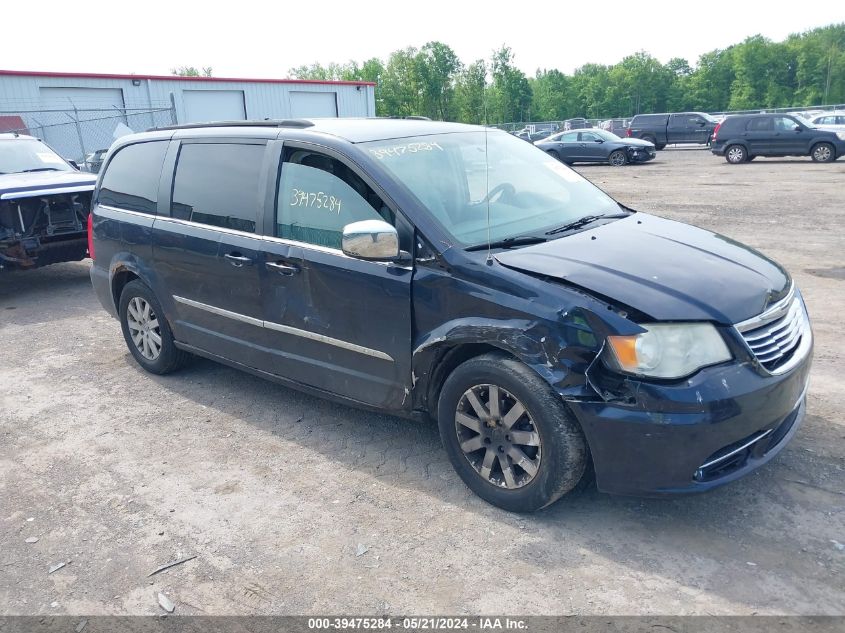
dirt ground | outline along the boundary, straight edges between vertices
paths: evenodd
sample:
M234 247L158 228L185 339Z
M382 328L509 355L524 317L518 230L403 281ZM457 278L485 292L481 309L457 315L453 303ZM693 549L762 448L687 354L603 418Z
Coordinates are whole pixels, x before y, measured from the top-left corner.
M176 604L176 614L407 614L411 613L616 614L845 614L845 355L840 347L845 309L845 160L821 166L804 159L763 159L734 167L700 149L667 149L651 164L621 168L579 167L579 171L629 206L711 229L752 245L786 265L804 293L817 337L807 420L786 451L757 473L708 495L665 500L613 497L591 490L530 516L507 514L473 497L450 468L434 427L330 404L203 360L168 378L143 373L128 353L117 324L98 305L89 282L87 261L0 276L0 614L161 614L155 595L162 591ZM190 556L195 559L151 577L147 575L165 562Z

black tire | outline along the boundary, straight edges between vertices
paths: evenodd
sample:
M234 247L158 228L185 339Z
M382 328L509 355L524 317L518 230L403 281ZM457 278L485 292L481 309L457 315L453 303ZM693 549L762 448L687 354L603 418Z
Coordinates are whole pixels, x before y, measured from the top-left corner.
M162 375L176 370L186 364L191 358L190 354L177 348L174 343L172 332L160 304L151 289L138 279L130 282L124 287L119 300L118 312L125 341L130 352L142 368L151 373ZM137 329L138 322L133 315L138 313L136 306L149 306L147 326L143 332ZM132 336L149 339L145 344L137 343ZM159 343L150 342L153 336L159 339ZM157 355L150 351L158 346ZM149 356L144 354L150 352Z
M822 142L814 145L811 149L810 155L813 161L822 163L831 162L836 159L836 154L835 149L831 143Z
M652 143L655 147L657 149L662 149L658 146L656 138L652 135L648 134L641 137L644 141Z
M559 152L555 150L547 150L547 154L553 158L559 161L563 161Z
M623 166L628 163L626 154L624 150L614 150L608 157L608 163L612 166Z
M744 146L736 144L734 144L727 147L724 154L726 161L731 164L738 164L747 162L748 158L748 153Z
M663 150L666 146L665 144L655 144L655 148L658 152L659 151Z
M504 354L490 353L468 360L453 371L443 384L438 403L438 422L441 438L453 467L464 482L474 493L489 503L511 512L532 512L547 506L575 488L583 478L588 462L588 447L580 427L565 407L561 399L543 379L522 363ZM499 425L493 415L485 422L471 408L459 409L468 403L467 394L487 391L489 412L490 393L494 385L499 396ZM479 428L467 427L458 422L459 410L468 413L461 418L475 417ZM525 410L507 425L507 419L516 409L519 403ZM462 444L467 447L480 438L480 447L465 453ZM516 440L512 434L518 431L521 438L530 437L536 444ZM503 455L510 472L506 477L499 454ZM491 452L487 475L481 474ZM513 454L529 459L515 459ZM512 454L515 444L520 449Z

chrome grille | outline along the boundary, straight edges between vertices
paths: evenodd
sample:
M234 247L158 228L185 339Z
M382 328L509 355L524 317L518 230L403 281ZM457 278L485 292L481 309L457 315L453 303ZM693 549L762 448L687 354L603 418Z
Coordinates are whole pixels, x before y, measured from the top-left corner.
M796 352L807 329L807 320L801 299L791 291L787 297L760 316L740 324L736 326L749 348L761 365L769 371L775 371L786 363Z

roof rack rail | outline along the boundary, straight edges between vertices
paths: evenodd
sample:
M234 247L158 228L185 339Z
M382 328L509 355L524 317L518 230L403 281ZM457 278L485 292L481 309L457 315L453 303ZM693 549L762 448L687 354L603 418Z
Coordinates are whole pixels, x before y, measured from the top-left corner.
M146 131L159 131L201 128L222 127L276 127L299 128L306 128L314 126L314 122L304 119L265 119L263 120L249 120L217 121L174 125L150 128Z
M393 119L416 120L430 121L433 120L429 117L417 115L410 115L404 116L396 115L392 115L385 118Z

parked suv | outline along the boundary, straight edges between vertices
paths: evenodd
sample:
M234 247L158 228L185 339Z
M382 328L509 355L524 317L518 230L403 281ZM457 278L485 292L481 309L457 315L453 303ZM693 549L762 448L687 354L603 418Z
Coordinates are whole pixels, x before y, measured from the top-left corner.
M829 162L835 160L845 152L845 131L830 131L813 127L806 121L784 114L729 115L715 130L711 150L714 154L725 157L728 163L737 164L752 160L758 156L811 156L815 162Z
M668 144L708 144L717 123L716 119L705 113L699 112L681 112L683 113L639 114L633 117L627 130L627 136L642 139L654 144L657 150L661 150Z
M443 122L379 119L324 119L186 127L122 137L110 150L94 195L91 280L102 306L119 319L128 350L145 370L161 375L174 370L196 354L320 396L421 421L436 418L448 457L463 481L483 499L512 511L535 511L575 488L593 463L599 489L619 493L660 494L703 491L738 478L772 458L783 448L803 420L813 338L802 297L785 269L751 249L710 232L625 208L545 152L503 131Z

